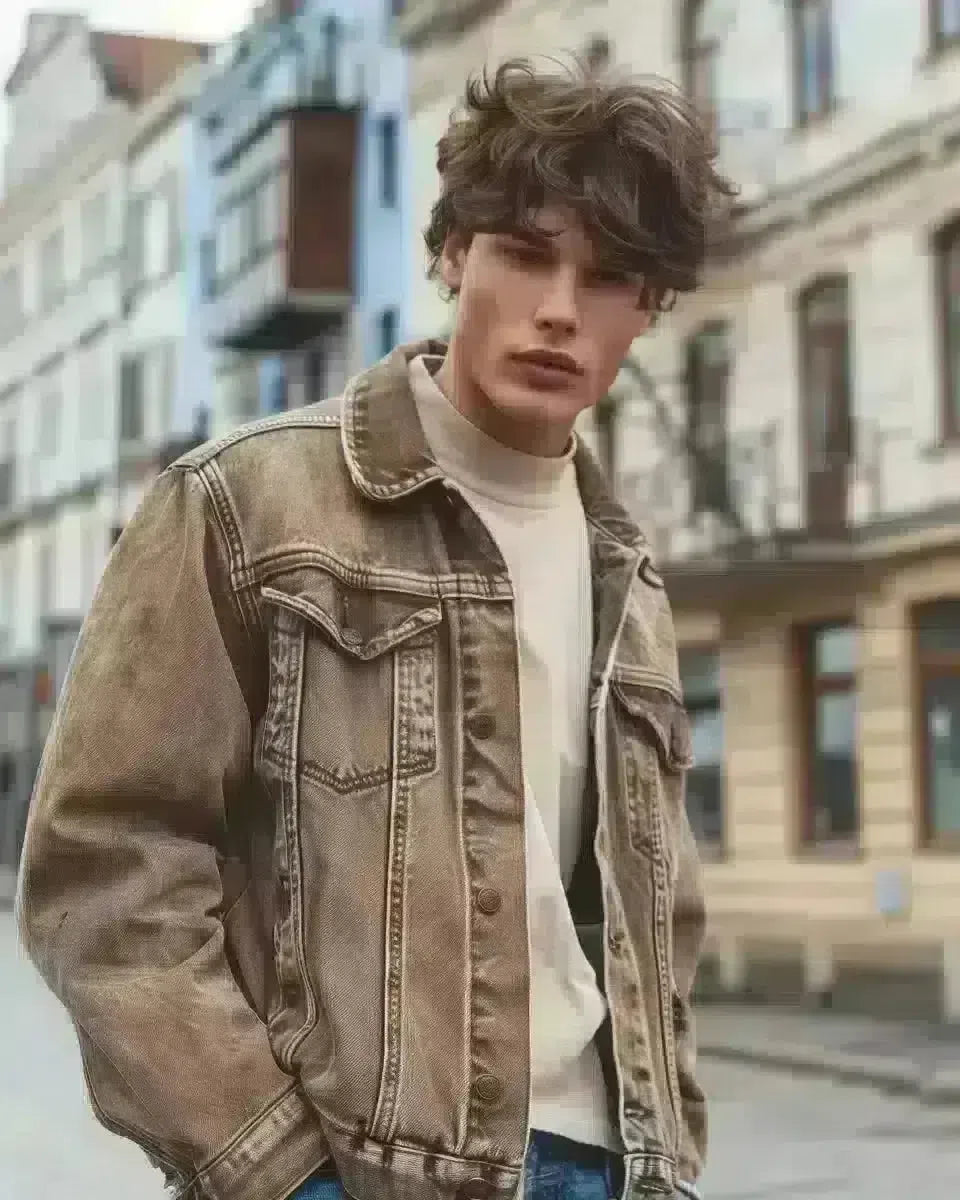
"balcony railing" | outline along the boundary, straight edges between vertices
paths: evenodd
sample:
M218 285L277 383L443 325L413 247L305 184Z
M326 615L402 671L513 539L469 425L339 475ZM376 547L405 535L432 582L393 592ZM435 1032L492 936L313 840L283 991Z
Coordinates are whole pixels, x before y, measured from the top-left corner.
M916 451L914 432L864 421L856 424L853 458L825 464L824 470L836 473L833 489L840 506L835 512L826 512L815 503L816 475L802 459L796 438L781 421L734 432L715 451L698 455L688 446L665 443L650 458L617 473L617 491L650 539L662 564L704 562L731 567L755 561L852 560L855 545L890 520L922 520L924 510L911 512L909 498L894 483Z

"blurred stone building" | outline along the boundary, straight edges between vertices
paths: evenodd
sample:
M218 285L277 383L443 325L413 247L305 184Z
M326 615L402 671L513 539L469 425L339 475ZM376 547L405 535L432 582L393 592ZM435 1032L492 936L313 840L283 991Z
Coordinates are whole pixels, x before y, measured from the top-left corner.
M820 1003L837 1009L960 1018L960 4L955 0L646 0L600 0L588 5L528 0L407 0L396 27L410 50L411 165L417 221L423 226L436 191L435 144L468 71L510 55L579 52L600 68L664 74L691 90L714 123L723 160L743 186L735 223L716 240L704 288L635 347L636 366L622 375L600 442L619 492L651 539L670 590L681 643L681 667L699 762L690 777L689 806L705 862L711 924L701 992ZM420 334L447 328L450 314L424 279L414 293L413 323Z
M27 18L21 55L6 85L9 124L0 215L0 868L16 864L34 773L72 646L118 527L127 519L147 483L195 434L177 357L188 315L183 301L182 206L185 172L184 117L207 51L194 43L102 32L77 15L34 13Z

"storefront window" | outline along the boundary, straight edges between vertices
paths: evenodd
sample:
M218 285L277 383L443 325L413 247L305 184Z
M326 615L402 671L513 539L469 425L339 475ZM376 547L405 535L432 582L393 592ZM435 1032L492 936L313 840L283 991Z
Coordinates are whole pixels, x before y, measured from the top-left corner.
M948 600L918 608L916 615L916 642L919 672L921 748L921 773L927 838L931 842L960 844L960 600Z
M693 832L700 846L716 853L722 847L724 834L724 753L723 718L719 655L715 650L691 649L680 653L680 669L686 707L690 719L695 763L687 778L687 809Z
M801 662L805 716L805 790L802 828L805 845L823 848L853 845L859 838L858 745L857 629L849 624L834 624L801 631Z

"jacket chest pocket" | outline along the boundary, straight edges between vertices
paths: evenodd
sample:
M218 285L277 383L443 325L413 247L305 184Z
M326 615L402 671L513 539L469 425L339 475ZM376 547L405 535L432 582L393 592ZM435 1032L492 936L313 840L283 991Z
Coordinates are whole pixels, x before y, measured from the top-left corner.
M273 577L260 591L270 614L270 689L261 739L262 753L282 766L295 766L303 775L342 795L382 786L393 777L419 777L432 773L437 764L437 629L443 618L438 600L397 592L354 588L320 568L308 568Z
M689 719L678 695L669 686L629 681L615 676L612 690L622 773L621 777L627 807L631 846L651 858L665 857L672 862L684 822L685 774L693 762Z

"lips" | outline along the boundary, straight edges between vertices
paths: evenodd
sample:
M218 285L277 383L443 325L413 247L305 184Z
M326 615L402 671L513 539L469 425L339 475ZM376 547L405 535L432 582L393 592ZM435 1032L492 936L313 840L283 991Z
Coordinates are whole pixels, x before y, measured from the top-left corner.
M583 370L579 363L571 356L565 352L540 349L535 349L526 352L518 353L513 356L516 361L536 368L567 373L573 376L583 375Z

